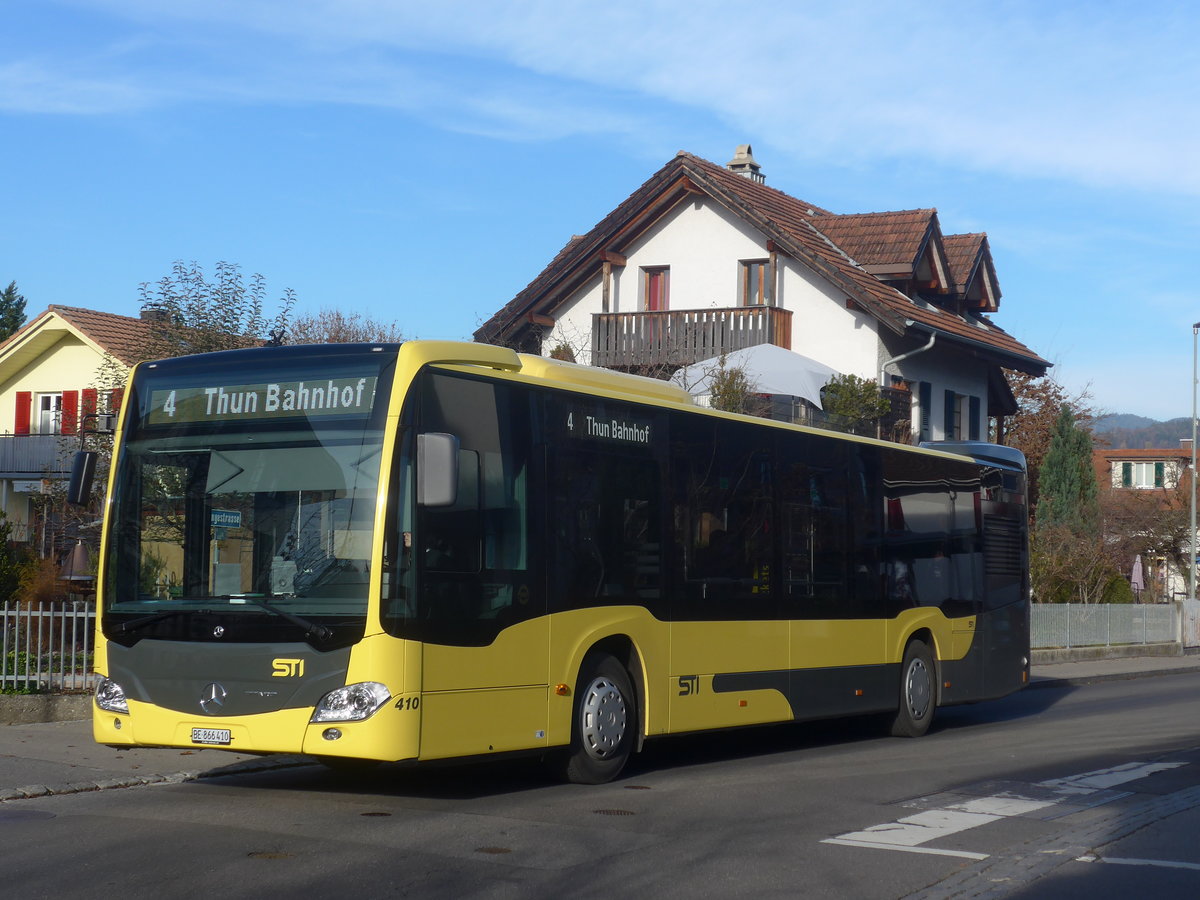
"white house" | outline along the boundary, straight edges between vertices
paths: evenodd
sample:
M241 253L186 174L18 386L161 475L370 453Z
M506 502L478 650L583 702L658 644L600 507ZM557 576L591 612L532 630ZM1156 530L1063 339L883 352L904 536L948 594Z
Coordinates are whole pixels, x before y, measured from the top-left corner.
M476 331L475 339L543 354L569 346L578 362L617 368L671 370L750 346L772 343L839 372L874 380L908 405L913 439L986 439L989 415L1001 421L1016 410L1003 368L1042 376L1050 364L992 322L1001 294L986 234L943 236L936 209L838 215L767 186L749 145L743 145L725 168L681 151L589 232L573 238L531 283Z

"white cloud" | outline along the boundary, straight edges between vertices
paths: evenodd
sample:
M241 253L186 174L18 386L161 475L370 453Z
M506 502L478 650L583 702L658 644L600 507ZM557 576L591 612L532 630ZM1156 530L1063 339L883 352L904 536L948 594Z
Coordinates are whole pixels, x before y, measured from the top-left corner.
M1090 4L932 2L916 5L854 0L833 4L778 1L739 6L713 0L680 3L661 0L478 2L407 3L391 0L78 0L72 5L123 19L162 40L191 42L190 69L174 71L162 60L147 76L131 67L114 80L67 77L56 87L47 77L26 106L64 113L165 98L154 89L163 84L180 94L237 96L256 101L365 103L406 109L448 126L511 137L625 132L637 126L630 99L664 100L714 116L750 139L808 157L925 159L967 170L1200 195L1200 118L1193 114L1200 64L1192 39L1200 16L1182 6L1145 2L1135 8ZM0 100L12 98L17 91L0 72Z

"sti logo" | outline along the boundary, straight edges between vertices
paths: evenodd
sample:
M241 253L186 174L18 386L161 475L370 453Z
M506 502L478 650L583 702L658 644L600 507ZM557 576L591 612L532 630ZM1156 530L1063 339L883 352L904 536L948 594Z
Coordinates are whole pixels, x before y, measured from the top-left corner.
M272 677L302 677L304 673L304 660L300 659L275 658L272 663L273 667Z

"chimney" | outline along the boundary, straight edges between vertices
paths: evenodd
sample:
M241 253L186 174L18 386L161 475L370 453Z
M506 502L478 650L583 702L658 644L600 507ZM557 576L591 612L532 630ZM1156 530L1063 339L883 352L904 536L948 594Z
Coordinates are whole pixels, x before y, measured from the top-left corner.
M765 177L761 174L759 164L753 159L751 144L744 144L737 147L733 158L726 164L729 170L754 182L761 184L765 183Z
M141 308L139 317L142 321L154 324L166 324L169 320L169 315L168 310L156 306L146 305Z
M1186 452L1190 453L1192 448L1192 442L1191 438L1180 438L1180 450Z

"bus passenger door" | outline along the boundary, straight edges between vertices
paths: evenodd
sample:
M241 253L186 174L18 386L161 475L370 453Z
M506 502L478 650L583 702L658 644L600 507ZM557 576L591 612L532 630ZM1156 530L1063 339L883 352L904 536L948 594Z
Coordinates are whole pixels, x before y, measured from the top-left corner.
M670 730L674 732L791 720L789 628L781 614L775 552L773 438L769 430L712 418L682 417L672 422L672 496L675 527L669 684Z
M887 624L880 580L880 530L882 522L877 452L838 438L808 435L785 435L780 456L781 540L786 591L785 610L791 622L792 696L796 718L839 716L885 709L895 695L889 688L885 663Z
M417 588L416 619L410 633L423 641L421 758L469 756L545 746L547 728L548 625L543 583L534 577L539 550L530 539L531 440L529 395L519 387L434 372L422 376L420 431L452 434L458 440L456 497L450 506L418 506L413 539Z

